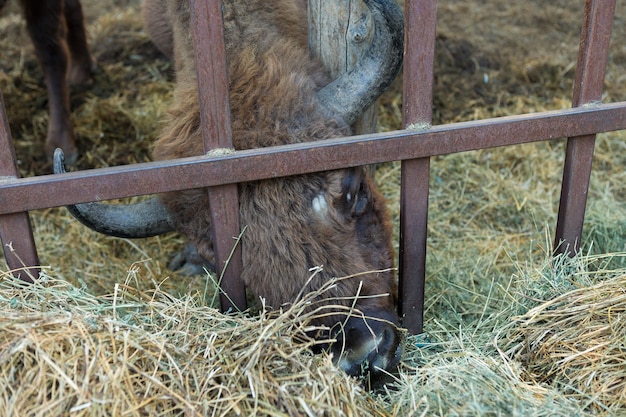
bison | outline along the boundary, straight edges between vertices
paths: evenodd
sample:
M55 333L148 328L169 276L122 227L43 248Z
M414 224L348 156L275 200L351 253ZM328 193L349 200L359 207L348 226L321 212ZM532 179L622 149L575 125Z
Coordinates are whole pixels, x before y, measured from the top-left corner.
M324 293L318 304L331 310L315 319L317 325L331 330L317 336L337 339L330 347L338 366L353 375L366 371L375 375L397 366L402 349L396 309L397 285L394 275L390 220L385 203L374 182L361 167L239 184L240 221L245 230L241 238L243 265L242 278L248 289L274 309L293 301L304 291L317 291L334 277L345 277ZM236 150L319 140L350 135L350 124L390 85L401 65L403 50L403 14L393 0L364 0L373 15L375 34L371 48L352 71L332 81L320 62L311 57L308 50L306 4L305 0L223 0L223 16L228 68L233 142ZM190 12L187 0L144 0L145 26L159 48L175 60L176 76L174 96L153 153L155 159L169 159L200 155L204 152L201 132L196 73L190 28ZM71 206L70 210L89 227L113 236L142 237L176 230L188 237L203 259L213 259L209 205L206 190L194 189L170 193L128 206L93 203ZM59 173L64 170L60 154L55 169ZM323 265L322 271L312 276L310 268Z
M49 121L45 149L51 157L56 147L65 150L68 161L72 163L76 160L77 154L73 128L70 118L70 103L68 83L78 85L90 82L94 62L89 52L87 44L82 10L79 0L19 0L27 26L27 30L34 46L36 55L43 71L49 99ZM4 5L7 0L0 0L0 10Z

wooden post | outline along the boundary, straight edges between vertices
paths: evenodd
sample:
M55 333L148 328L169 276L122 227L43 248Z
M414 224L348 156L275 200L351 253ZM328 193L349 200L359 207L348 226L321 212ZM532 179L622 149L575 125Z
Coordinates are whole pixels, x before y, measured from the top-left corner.
M374 33L373 19L369 10L362 0L308 0L309 37L309 48L312 55L321 59L333 78L336 78L353 67L369 46ZM377 123L377 105L373 104L352 127L355 134L362 134L375 132ZM373 175L373 168L369 173Z

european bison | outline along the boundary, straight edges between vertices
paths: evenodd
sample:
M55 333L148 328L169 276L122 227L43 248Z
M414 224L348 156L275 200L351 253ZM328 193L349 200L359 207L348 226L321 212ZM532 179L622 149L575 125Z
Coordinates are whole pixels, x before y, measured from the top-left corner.
M394 276L390 220L383 200L375 184L361 168L355 168L239 184L241 226L247 226L241 240L243 261L242 279L251 291L274 308L293 301L303 292L318 290L333 277L354 276L341 280L325 294L317 307L324 305L328 308L315 322L326 327L337 340L331 348L340 367L352 375L367 371L375 374L396 366L402 349L396 311L397 286ZM223 11L234 146L237 150L326 139L350 134L350 125L362 111L375 101L397 74L402 61L403 13L392 0L365 0L374 18L376 34L370 50L353 71L332 82L321 64L310 57L308 50L306 4L305 0L224 0ZM146 27L161 50L172 56L177 70L174 97L154 152L155 159L170 159L203 154L195 64L189 25L190 16L188 0L146 0L144 7ZM170 193L143 203L127 206L94 203L69 207L80 220L95 230L118 236L143 237L175 229L187 236L204 260L213 258L209 205L206 190L195 189ZM323 271L311 277L310 267L323 266ZM348 319L346 313L354 303L356 309ZM59 159L56 170L62 172L62 163Z
M77 85L89 82L94 64L87 46L82 10L79 0L19 0L27 26L27 30L34 46L36 55L42 68L48 93L49 107L49 120L46 143L46 151L50 157L56 148L61 148L66 153L68 161L73 163L77 156L73 127L70 118L70 103L68 83ZM4 5L7 0L0 0L0 10Z

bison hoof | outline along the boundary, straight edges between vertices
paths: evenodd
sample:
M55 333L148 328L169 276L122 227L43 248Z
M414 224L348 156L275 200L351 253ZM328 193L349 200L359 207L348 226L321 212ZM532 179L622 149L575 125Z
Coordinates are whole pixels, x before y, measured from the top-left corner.
M79 62L72 62L68 70L67 78L69 85L76 87L85 87L93 85L93 74L99 71L99 68L96 62L89 57L87 57Z
M215 270L215 265L211 262L207 260L198 253L196 247L190 242L185 245L183 250L175 255L173 259L169 262L168 268L173 271L176 271L181 274L186 276L199 275L204 275L207 271L214 272Z

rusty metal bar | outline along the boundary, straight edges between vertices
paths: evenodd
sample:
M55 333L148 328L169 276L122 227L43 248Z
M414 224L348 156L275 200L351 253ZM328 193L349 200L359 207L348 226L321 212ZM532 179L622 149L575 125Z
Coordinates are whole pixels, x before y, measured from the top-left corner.
M404 327L412 334L422 333L423 327L424 293L426 269L426 254L430 161L429 156L420 159L404 160L401 165L400 237L399 248L399 313ZM403 124L405 128L417 125L430 126L432 121L432 94L434 71L434 49L435 45L437 0L407 0L405 6L405 48L403 82Z
M218 148L233 149L230 111L226 54L225 50L221 4L220 0L190 0L191 8L191 25L197 76L201 123L205 152ZM241 279L242 263L241 247L236 240L240 232L238 194L237 184L226 184L213 187L208 189L216 267L220 279L220 300L222 312L234 309L242 311L246 309L245 287Z
M566 253L573 257L579 252L588 192L596 135L594 134L570 137L567 142L559 210L555 234L555 253ZM573 106L578 107L601 100L608 56L611 33L615 10L616 0L586 0L585 15L582 27L577 70L573 98Z
M399 160L412 159L576 136L626 129L626 101L589 107L584 107L435 126L425 130L405 130L331 139L321 141L239 151L225 156L200 156L168 161L161 161L20 179L8 178L0 181L0 214L12 213L85 202L213 186L315 172Z
M26 211L0 215L0 238L7 263L14 275L26 282L33 282L39 276L39 269L34 267L40 264L39 262L29 217ZM2 95L0 91L0 181L20 178L14 149ZM3 198L1 198L0 205L11 204Z

